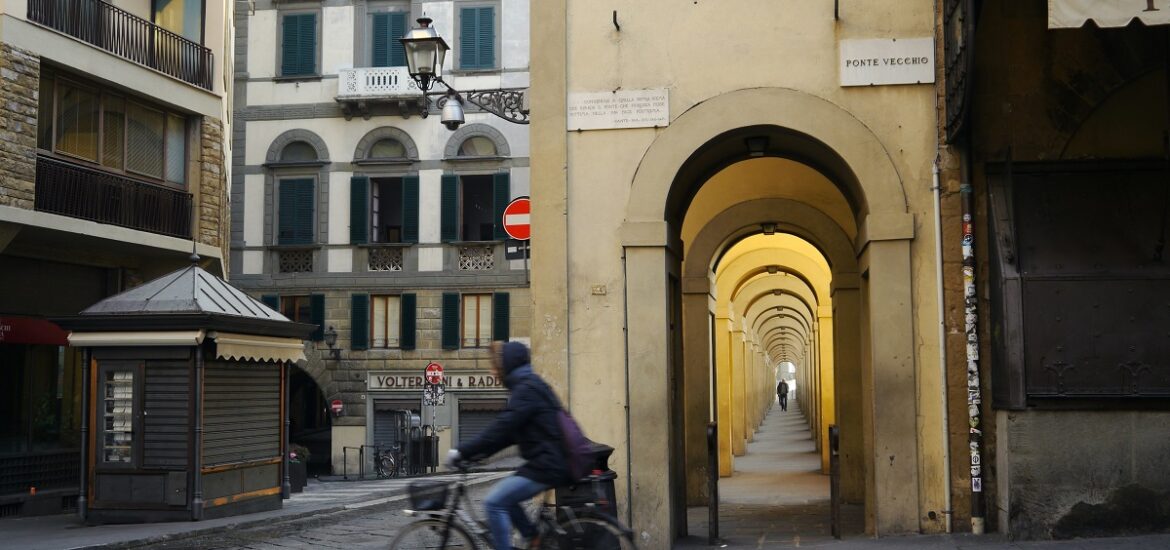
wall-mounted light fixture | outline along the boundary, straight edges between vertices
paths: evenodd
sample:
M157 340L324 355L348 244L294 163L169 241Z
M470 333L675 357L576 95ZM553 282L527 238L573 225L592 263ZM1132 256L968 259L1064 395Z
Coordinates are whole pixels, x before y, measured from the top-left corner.
M745 138L745 144L748 150L749 157L756 158L763 157L769 145L769 137L765 136L753 136Z
M324 340L329 349L330 356L331 360L340 361L340 349L336 347L338 334L333 326L328 326L326 331L324 333Z

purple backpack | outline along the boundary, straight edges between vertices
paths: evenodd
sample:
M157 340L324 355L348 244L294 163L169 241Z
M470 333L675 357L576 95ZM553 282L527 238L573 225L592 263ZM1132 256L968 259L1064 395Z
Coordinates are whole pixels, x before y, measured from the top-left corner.
M573 417L561 407L557 409L557 421L562 434L562 444L569 473L574 480L580 480L590 473L590 463L591 453L589 440L585 437L580 427Z

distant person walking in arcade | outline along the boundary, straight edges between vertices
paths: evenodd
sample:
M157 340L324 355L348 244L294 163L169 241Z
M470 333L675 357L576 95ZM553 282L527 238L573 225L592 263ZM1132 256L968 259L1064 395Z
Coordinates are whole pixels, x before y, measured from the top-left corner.
M783 379L781 379L776 389L780 406L782 411L787 411L787 407L789 388L787 382Z

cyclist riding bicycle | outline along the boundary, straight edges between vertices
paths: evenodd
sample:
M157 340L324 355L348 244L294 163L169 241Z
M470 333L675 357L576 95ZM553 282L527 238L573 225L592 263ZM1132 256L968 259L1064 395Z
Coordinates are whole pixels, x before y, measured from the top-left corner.
M492 342L491 349L493 375L503 378L503 383L510 393L505 409L499 413L492 425L472 441L450 451L447 460L448 467L467 461L482 460L511 445L517 445L525 462L514 475L503 479L494 486L484 500L485 513L496 550L511 550L511 530L513 523L524 539L531 541L537 534L536 528L521 507L521 503L551 488L574 483L567 469L557 417L557 408L549 404L558 402L550 387L533 371L527 346L518 342Z

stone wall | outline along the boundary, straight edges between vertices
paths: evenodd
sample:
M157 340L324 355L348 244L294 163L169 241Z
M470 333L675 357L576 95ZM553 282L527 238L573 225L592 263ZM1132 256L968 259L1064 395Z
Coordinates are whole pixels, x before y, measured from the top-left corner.
M229 214L224 172L223 127L222 121L209 117L203 117L201 127L201 136L200 186L198 200L197 235L199 242L219 247L224 261L224 272L229 273L227 264L229 248L228 232L229 224Z
M31 53L0 42L0 205L29 209L34 208L37 122L40 64L39 58Z

